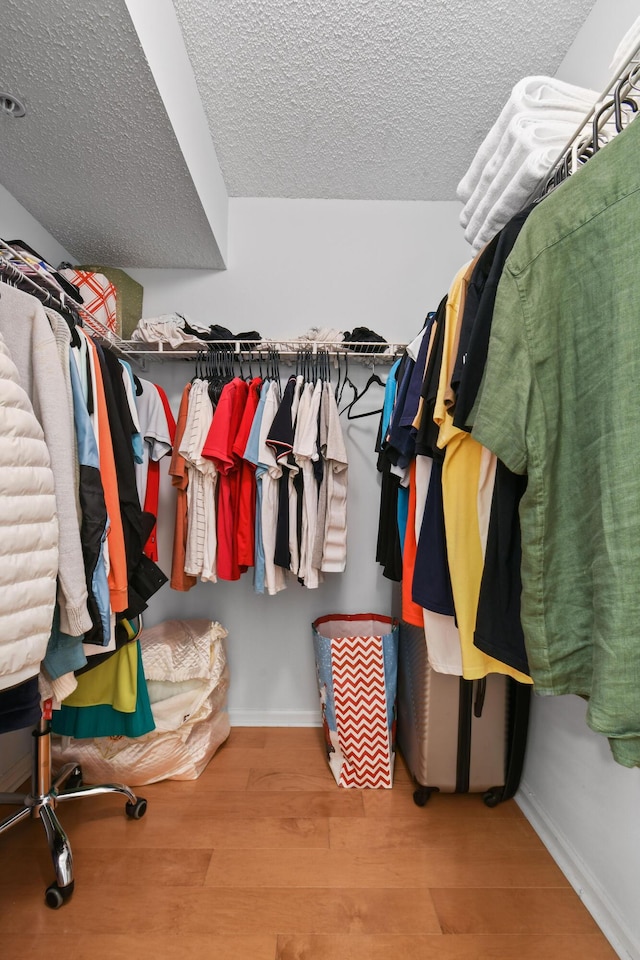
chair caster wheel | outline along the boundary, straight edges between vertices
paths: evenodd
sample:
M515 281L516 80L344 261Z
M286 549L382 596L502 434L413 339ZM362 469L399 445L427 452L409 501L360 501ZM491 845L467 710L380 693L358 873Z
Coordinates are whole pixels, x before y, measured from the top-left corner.
M74 881L64 887L60 887L56 882L50 885L45 892L45 904L51 909L59 909L66 900L70 898L74 888Z
M128 818L136 820L140 819L145 815L147 808L147 802L145 798L138 797L135 803L127 802L125 806L125 811Z

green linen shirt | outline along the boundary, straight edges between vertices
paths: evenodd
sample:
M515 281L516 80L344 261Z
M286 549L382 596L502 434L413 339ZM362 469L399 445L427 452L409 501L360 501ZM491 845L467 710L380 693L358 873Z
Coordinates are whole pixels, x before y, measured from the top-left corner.
M522 621L535 691L543 695L576 694L588 699L587 721L592 729L608 737L615 760L627 766L640 765L640 122L635 121L531 213L505 266L497 295L488 357L472 433L514 472L528 475L527 489L520 508L522 535Z

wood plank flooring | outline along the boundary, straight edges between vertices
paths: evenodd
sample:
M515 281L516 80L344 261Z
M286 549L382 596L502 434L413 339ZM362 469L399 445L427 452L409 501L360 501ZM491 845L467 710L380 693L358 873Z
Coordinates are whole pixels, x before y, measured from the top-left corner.
M414 806L411 779L399 760L392 790L344 790L337 787L325 761L320 729L236 728L198 781L159 783L138 788L149 801L148 814L140 821L127 821L120 798L104 797L61 804L57 811L72 843L76 886L72 899L56 912L44 906L44 890L54 877L41 823L29 820L0 837L0 958L22 960L48 949L74 960L109 960L130 955L140 960L210 960L535 960L615 960L616 955L513 801L490 811L477 796L434 795L425 808Z

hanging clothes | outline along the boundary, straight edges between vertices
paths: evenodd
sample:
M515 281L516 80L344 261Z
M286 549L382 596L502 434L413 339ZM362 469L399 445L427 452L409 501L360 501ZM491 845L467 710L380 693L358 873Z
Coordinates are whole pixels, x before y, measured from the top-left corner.
M208 390L208 382L197 378L192 384L188 400L187 420L180 451L186 462L188 475L187 504L188 526L184 569L187 574L198 576L205 581L217 582L216 562L217 546L215 495L218 476L214 462L203 456L202 451L213 417L213 407Z
M150 384L159 397L164 413L163 420L153 400L153 413L147 416L146 423L143 427L145 443L144 452L149 457L143 505L143 511L154 516L156 521L144 546L144 555L155 562L158 562L157 530L160 484L160 461L163 457L171 455L176 433L176 423L166 394L162 388L156 384ZM141 420L145 422L144 410L140 410ZM140 384L144 393L143 381L139 380Z
M90 404L90 414L98 444L100 471L109 522L106 544L108 559L108 579L111 609L116 613L126 610L128 603L128 574L124 533L120 505L118 481L102 374L95 345L80 329L79 336L85 338L90 378L88 400Z
M638 284L637 227L640 210L640 124L634 122L532 212L504 269L495 306L486 370L472 435L497 454L513 472L527 475L527 487L520 504L522 535L522 622L535 689L543 695L577 694L588 699L587 722L596 731L608 737L614 758L625 766L640 765L639 649L634 628L640 615L637 584L640 569L637 452L640 420L636 417L638 356L637 315Z
M282 467L278 464L271 445L267 442L269 434L279 406L279 385L271 381L267 394L260 428L258 462L255 475L260 476L262 481L261 516L262 537L265 563L265 587L268 595L274 595L286 588L284 569L275 563L275 557L279 496L279 481L282 474Z
M212 418L211 424L202 449L202 456L213 461L218 476L216 517L217 521L217 576L224 580L238 580L246 568L241 569L238 559L237 527L240 504L240 458L233 450L233 444L238 434L249 392L249 386L242 378L235 377L223 387Z
M265 589L265 560L262 530L262 477L263 471L259 467L260 437L265 406L267 396L270 390L270 383L266 381L262 384L259 400L243 454L244 459L253 471L256 491L254 533L254 589L256 593L263 594Z
M310 589L316 589L322 579L320 569L313 564L313 556L318 520L318 480L314 465L320 458L318 450L318 420L323 390L322 381L318 380L314 385L309 383L308 393L302 412L306 414L294 439L296 444L293 451L294 457L303 477L303 495L300 546L299 579Z
M0 646L0 692L36 679L47 648L56 599L56 578L58 567L58 526L53 474L43 432L26 392L21 385L18 371L3 338L0 334L0 388L2 399L0 406L0 475L4 496L1 516L3 535L0 544L0 580L2 587ZM21 702L7 698L4 703L7 714L14 713L14 722L26 704L27 715L31 699L26 688ZM4 284L0 304L5 305ZM24 309L25 304L18 301L19 306Z
M324 382L323 395L328 406L328 421L326 442L321 452L324 460L324 468L327 475L327 492L326 515L323 528L318 525L318 530L323 530L323 544L320 568L323 573L339 573L345 570L347 555L347 499L348 477L348 457L339 419L339 414L334 394L328 382Z
M292 376L288 379L282 398L265 442L271 449L280 470L280 476L278 482L278 502L274 562L285 570L289 570L291 566L289 496L289 482L290 478L289 459L293 451L294 431L294 422L292 416L292 411L297 382L296 377Z
M0 301L0 330L19 373L21 383L32 403L35 414L42 426L55 480L56 507L59 524L59 562L58 575L61 627L70 636L81 636L93 626L87 607L87 594L76 500L74 458L67 388L59 359L55 338L41 304L33 297L4 284Z
M197 576L185 572L186 553L188 533L188 496L187 492L189 479L187 461L180 451L182 445L188 416L189 400L192 383L187 383L182 394L177 420L173 449L169 471L176 494L174 533L170 585L172 589L185 592L197 584Z
M445 403L445 394L450 383L455 361L453 347L456 337L456 325L460 322L470 273L468 264L460 270L454 279L448 295L441 371L434 411L434 420L439 427L437 446L445 451L442 473L443 502L449 567L457 622L462 650L463 676L467 679L479 679L490 673L504 673L522 682L531 682L530 678L499 660L486 656L473 642L484 561L480 532L481 514L489 515L496 465L495 456L487 455L480 444L467 433L454 427L452 417Z
M257 495L255 473L255 464L246 457L246 450L260 399L263 378L257 377L252 379L249 385L248 394L241 422L232 446L232 452L236 458L241 458L239 465L239 491L236 533L237 543L237 559L241 568L248 568L254 566L255 550L255 535L256 501Z

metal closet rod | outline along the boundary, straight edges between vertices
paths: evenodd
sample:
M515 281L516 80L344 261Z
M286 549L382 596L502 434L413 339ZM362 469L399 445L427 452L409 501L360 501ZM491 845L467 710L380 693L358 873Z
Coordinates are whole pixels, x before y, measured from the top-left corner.
M584 118L530 198L529 202L541 199L567 178L576 172L596 153L602 148L601 135L613 118L616 135L629 124L638 111L639 107L638 102L629 95L636 90L640 97L640 44L611 80L594 105Z

